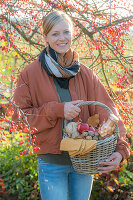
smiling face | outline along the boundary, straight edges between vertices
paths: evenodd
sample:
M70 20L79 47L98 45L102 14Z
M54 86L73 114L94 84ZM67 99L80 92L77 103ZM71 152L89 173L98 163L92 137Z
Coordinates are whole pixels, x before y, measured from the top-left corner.
M72 40L72 29L71 24L70 24L65 20L63 19L60 21L55 25L53 27L46 36L44 36L46 41L50 46L53 49L58 53L62 55L63 55L68 51L71 46Z

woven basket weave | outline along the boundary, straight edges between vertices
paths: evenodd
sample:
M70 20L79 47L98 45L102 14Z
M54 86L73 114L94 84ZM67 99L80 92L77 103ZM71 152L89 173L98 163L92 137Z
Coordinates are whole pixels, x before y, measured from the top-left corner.
M83 174L98 174L99 172L98 173L99 162L104 161L114 152L116 147L117 139L119 136L119 132L118 127L116 124L114 134L111 136L103 140L98 140L97 143L96 148L88 153L83 155L77 155L73 157L70 157L72 162L72 164L76 172ZM112 111L106 105L99 102L93 101L86 101L75 105L79 107L85 105L95 105L103 107L109 114L112 114ZM65 121L65 125L66 125L70 122L66 120Z

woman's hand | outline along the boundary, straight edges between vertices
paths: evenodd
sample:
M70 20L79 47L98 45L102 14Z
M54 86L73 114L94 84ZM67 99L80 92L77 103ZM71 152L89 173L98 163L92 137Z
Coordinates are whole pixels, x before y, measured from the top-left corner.
M99 167L98 169L100 173L107 173L112 171L118 168L120 163L122 159L122 155L118 152L114 152L106 161L98 163L101 165L104 165L104 167Z
M79 114L81 110L79 107L75 106L77 104L83 102L83 100L75 100L77 101L66 102L64 105L64 115L65 119L70 120L71 120L79 115Z

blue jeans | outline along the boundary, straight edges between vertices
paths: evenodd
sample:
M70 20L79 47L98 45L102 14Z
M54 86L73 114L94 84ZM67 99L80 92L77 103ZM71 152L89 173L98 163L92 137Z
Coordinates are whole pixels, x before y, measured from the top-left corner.
M89 200L89 199L91 192L93 181L93 177L92 175L88 175L80 174L75 171L71 165L63 165L49 164L38 158L39 181L39 184L41 196L42 200Z

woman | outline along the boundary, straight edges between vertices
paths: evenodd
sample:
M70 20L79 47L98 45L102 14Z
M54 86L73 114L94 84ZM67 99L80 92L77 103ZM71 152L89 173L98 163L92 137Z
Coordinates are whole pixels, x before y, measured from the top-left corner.
M62 131L64 123L64 119L77 121L79 113L83 122L87 121L88 117L97 113L100 115L100 121L107 119L108 115L103 109L96 106L84 106L81 108L76 107L76 104L85 101L98 101L105 104L117 115L115 107L104 87L99 80L90 69L84 66L78 62L78 54L71 49L72 39L72 23L69 17L65 13L54 11L46 16L43 20L43 33L47 46L40 54L39 58L25 68L20 75L18 82L18 86L22 85L21 87L17 87L14 94L14 101L27 115L28 121L31 127L37 128L35 144L41 149L33 152L38 154L39 181L40 191L42 200L85 200L89 199L92 187L93 177L90 175L78 174L73 168L68 153L60 151L60 145L63 135ZM99 171L106 173L115 169L118 167L120 162L129 156L128 144L121 139L119 139L117 144L116 151L107 161L103 163L106 167L99 168ZM121 120L118 121L119 128L121 137L125 136L125 129ZM14 114L14 121L16 117Z

